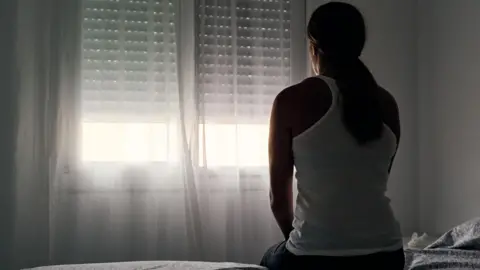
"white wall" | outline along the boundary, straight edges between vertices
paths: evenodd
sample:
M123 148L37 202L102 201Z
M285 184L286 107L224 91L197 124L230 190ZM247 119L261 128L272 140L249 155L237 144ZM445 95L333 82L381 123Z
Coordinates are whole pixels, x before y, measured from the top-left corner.
M416 52L416 0L351 0L347 2L352 3L360 9L365 17L368 29L368 39L363 58L380 84L389 90L396 98L401 111L402 133L401 145L395 163L389 185L389 195L392 200L392 205L406 235L417 229L418 221L418 198L417 193L418 189L417 152L417 84L416 77L417 71ZM307 5L308 17L317 6L329 1L325 0L308 0Z
M14 146L12 143L14 136L14 127L16 104L12 92L15 82L13 78L15 78L14 61L13 57L15 36L12 30L16 22L16 18L14 12L17 3L13 0L0 0L0 33L2 33L2 38L0 38L0 123L1 130L0 135L0 233L0 269L9 269L9 259L11 255L11 248L13 241L13 233L14 229L13 225L14 215L14 195L14 157Z
M434 233L440 233L464 221L480 215L480 108L480 39L480 1L476 0L418 0L419 38L418 48L419 54L419 106L420 118L419 123L420 163L420 229Z

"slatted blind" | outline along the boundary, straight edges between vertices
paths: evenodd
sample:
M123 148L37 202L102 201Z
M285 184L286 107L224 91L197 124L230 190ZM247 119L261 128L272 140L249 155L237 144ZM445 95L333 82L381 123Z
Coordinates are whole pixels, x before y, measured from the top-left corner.
M165 116L172 108L178 108L177 71L176 39L175 28L175 0L84 0L84 38L83 89L82 94L84 119L95 121L113 121L117 119L128 121L158 120Z
M291 72L290 68L291 56L290 24L292 0L200 0L198 8L198 37L199 55L197 64L200 100L204 104L201 108L205 114L207 121L231 122L233 117L237 121L250 123L259 122L265 122L270 112L272 103L275 97L284 87L290 83Z

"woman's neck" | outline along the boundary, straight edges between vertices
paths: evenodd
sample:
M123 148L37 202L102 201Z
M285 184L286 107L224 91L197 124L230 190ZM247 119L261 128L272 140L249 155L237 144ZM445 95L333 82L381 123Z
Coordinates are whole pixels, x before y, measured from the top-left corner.
M321 75L332 78L334 78L334 73L330 70L327 69L323 71L319 74Z

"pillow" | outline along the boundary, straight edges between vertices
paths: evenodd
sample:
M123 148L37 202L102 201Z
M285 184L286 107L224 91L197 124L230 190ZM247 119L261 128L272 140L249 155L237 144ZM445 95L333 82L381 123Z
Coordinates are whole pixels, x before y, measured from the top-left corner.
M415 232L410 239L411 240L407 243L406 247L412 249L423 249L425 248L434 242L438 238L429 235L426 233L420 234Z

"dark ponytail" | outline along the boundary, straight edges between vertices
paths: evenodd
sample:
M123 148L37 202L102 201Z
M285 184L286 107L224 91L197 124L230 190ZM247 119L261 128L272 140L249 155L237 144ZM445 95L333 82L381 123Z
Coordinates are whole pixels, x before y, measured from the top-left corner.
M378 94L379 87L370 71L359 58L365 43L365 25L362 15L356 8L349 4L338 2L330 2L319 7L313 14L308 25L308 34L313 52L320 60L321 70L326 72L335 79L340 90L344 124L349 131L359 144L365 144L380 138L383 131L383 122Z
M340 61L331 61L339 64L331 64L333 77L335 78L340 92L343 112L343 121L347 129L361 145L380 138L383 130L383 121L377 92L379 88L373 76L368 69L360 59L356 58L350 63L343 63Z

